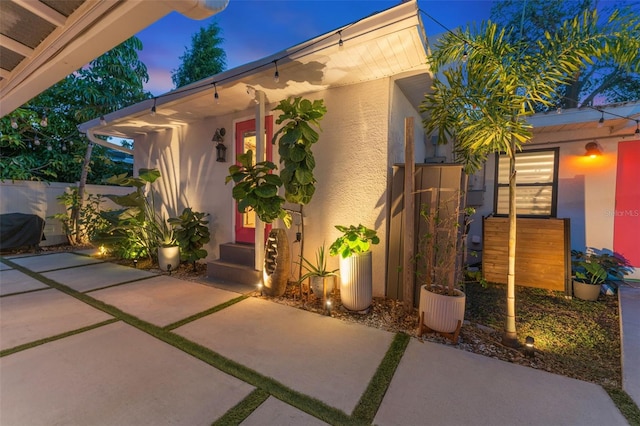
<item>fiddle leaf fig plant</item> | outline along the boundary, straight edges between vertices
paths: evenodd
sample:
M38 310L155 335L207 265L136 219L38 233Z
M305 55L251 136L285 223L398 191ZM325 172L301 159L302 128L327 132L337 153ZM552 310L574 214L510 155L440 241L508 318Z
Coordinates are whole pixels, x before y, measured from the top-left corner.
M315 191L316 180L313 173L316 164L311 148L319 139L319 134L314 127L320 130L319 124L327 110L322 99L311 102L300 97L283 99L274 110L279 110L283 112L276 121L276 124L284 124L274 135L272 141L273 145L278 141L278 150L280 157L280 161L284 166L280 174L285 190L285 197L288 202L305 205L310 202Z
M271 173L278 168L274 163L267 161L259 162L253 165L253 152L250 150L243 154L237 156L238 163L229 167L229 174L226 178L225 183L232 181L236 184L232 191L232 196L238 203L238 212L243 213L253 210L261 221L269 224L280 217L288 228L291 223L291 215L281 207L285 200L277 194L282 184L282 180L277 174Z

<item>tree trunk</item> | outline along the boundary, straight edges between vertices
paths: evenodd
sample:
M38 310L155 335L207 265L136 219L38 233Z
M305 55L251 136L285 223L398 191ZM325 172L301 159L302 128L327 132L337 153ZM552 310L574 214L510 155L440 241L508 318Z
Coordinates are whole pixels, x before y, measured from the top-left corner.
M84 242L80 236L79 223L80 215L84 202L84 197L85 189L88 173L92 151L94 145L93 142L89 141L87 147L81 171L81 174L78 186L78 197L77 210L73 212L72 223L76 232L75 234L77 235L76 242L80 243Z
M516 145L513 137L510 144L509 161L509 229L508 252L508 268L507 291L507 311L504 334L502 341L503 344L510 347L516 347L518 344L515 320L515 271L516 249L516 180L515 153Z

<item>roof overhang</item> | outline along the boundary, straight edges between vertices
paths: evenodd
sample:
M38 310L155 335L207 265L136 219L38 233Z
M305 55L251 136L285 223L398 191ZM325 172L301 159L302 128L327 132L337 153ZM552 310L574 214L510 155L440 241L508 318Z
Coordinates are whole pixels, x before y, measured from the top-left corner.
M62 79L172 11L177 11L193 19L203 19L213 15L227 7L228 0L13 0L1 0L0 5L1 12L0 23L0 55L2 59L0 71L0 117L8 114Z
M640 102L629 102L625 103L595 107L587 107L565 110L559 114L555 112L539 113L530 117L528 121L533 127L533 144L542 144L562 142L584 141L597 139L635 137L636 124L635 120L640 120ZM603 117L605 121L600 127L599 120Z
M100 134L130 138L136 135L150 133L185 125L211 117L224 115L249 109L254 105L254 91L262 91L268 104L292 96L298 96L327 89L388 77L405 81L405 85L399 84L401 89L413 92L417 81L424 81L423 92L413 99L421 99L424 91L428 90L430 73L426 62L427 40L415 0L396 6L262 59L227 71L149 100L131 106L105 116L107 124L102 126L98 118L82 124L79 129L84 132L91 131ZM279 82L274 81L276 62L279 73ZM151 109L156 104L156 115L151 115ZM214 97L216 90L220 96L216 104ZM343 47L339 46L340 37L343 41Z

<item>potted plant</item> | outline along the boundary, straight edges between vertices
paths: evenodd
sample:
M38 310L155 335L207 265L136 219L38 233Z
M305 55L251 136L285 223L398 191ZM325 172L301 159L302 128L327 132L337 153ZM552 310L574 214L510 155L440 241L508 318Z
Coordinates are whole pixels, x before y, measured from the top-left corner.
M420 239L421 248L418 255L418 277L424 279L425 284L420 287L419 316L419 325L418 334L422 335L425 330L438 332L442 335L451 339L455 344L464 318L466 295L455 286L459 279L459 272L461 268L463 233L467 227L461 227L459 215L460 207L460 191L456 190L450 198L442 197L442 190L436 190L439 191L432 204L422 204L420 211L420 215L426 226L426 232Z
M159 241L158 252L158 264L160 269L171 272L171 270L175 270L179 266L180 260L180 248L176 239L173 228L163 219L158 225L158 237Z
M327 266L327 259L325 253L325 246L323 245L318 248L315 257L315 264L301 255L301 266L307 272L299 278L299 282L301 283L309 277L310 282L310 286L314 294L319 297L322 294L323 304L326 302L326 295L334 290L335 284L336 271L339 269L329 270Z
M208 221L203 219L209 214L200 212L195 212L189 207L184 209L181 215L177 217L167 219L172 228L179 246L181 259L186 262L192 262L194 271L196 268L196 261L207 257L208 251L202 248L210 239L210 232L208 226Z
M618 255L608 253L603 250L597 250L592 248L588 248L586 253L578 250L572 250L572 263L573 289L574 295L580 299L585 300L593 301L597 300L602 288L605 283L614 286L614 282L622 280L624 276L630 273L632 269L627 260Z
M356 226L352 225L348 227L339 225L334 226L343 234L337 238L330 247L330 254L333 256L340 255L340 293L343 306L347 309L353 311L363 311L369 308L372 302L372 254L369 247L380 242L375 230L370 229L360 224Z

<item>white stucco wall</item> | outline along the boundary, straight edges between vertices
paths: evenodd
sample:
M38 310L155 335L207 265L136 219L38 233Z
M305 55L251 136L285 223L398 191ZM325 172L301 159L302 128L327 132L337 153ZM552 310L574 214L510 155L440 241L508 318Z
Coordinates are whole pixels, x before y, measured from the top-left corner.
M391 165L404 158L404 116L416 116L416 145L424 147L422 129L419 117L402 94L388 78L355 85L341 87L304 95L309 100L323 99L328 111L321 123L322 131L320 139L313 150L316 161L315 175L318 182L313 200L305 208L305 256L312 258L318 247L324 243L327 247L340 235L333 225L364 225L377 230L381 243L373 248L374 295L383 296L385 291L387 228L387 187ZM185 127L138 137L135 141L135 170L143 167L160 169L162 177L155 186L173 214L188 204L196 210L210 213L212 240L207 247L209 261L219 257L218 244L234 241L235 204L231 196L232 184L225 185L224 181L235 156L235 123L254 118L254 109L211 119ZM227 148L227 163L216 163L212 135L217 127L226 127L225 144ZM300 244L294 243L296 226L288 232L294 261L300 253ZM270 112L278 100L272 100L265 110L277 119L280 111ZM338 258L329 258L330 268L338 268ZM297 264L292 266L292 277L297 277ZM278 164L276 148L273 161ZM425 155L417 147L418 155ZM274 123L274 133L279 128Z

